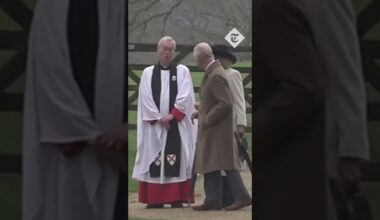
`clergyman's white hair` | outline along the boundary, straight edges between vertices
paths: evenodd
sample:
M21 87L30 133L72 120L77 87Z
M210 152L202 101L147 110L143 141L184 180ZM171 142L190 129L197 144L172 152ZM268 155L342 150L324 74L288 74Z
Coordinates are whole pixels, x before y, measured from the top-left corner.
M166 41L170 41L174 42L174 49L176 46L176 42L172 37L168 36L163 36L165 37L162 37L159 41L157 45L157 48L160 48L161 44Z

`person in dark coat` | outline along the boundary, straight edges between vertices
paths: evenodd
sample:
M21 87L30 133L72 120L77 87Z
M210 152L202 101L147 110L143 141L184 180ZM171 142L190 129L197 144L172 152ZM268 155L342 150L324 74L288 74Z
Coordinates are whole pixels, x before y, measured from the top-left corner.
M254 203L253 218L257 220L327 220L328 181L326 165L325 126L325 97L326 89L323 83L325 78L315 46L313 34L310 29L303 1L291 0L255 0L253 7L253 31L254 35L253 54L254 63L253 68L253 159L254 167L253 190Z
M256 52L255 90L257 96L255 108L254 125L255 138L254 149L255 155L260 162L261 155L260 151L264 146L260 140L266 136L276 141L265 148L284 148L291 139L282 140L290 134L299 134L300 130L291 130L292 126L299 126L295 123L304 120L300 111L310 111L304 99L299 99L295 102L289 102L290 97L296 98L295 90L289 90L290 86L297 86L298 90L308 88L301 85L312 78L306 73L313 73L318 75L318 80L323 80L323 87L317 85L318 81L313 82L315 86L321 88L324 94L323 142L318 139L309 139L309 141L323 143L323 151L313 157L324 162L323 167L319 167L320 172L314 175L324 181L323 185L314 184L315 189L324 197L325 205L309 203L297 204L299 210L306 210L304 207L309 205L323 215L323 219L353 219L360 214L355 213L355 195L359 192L360 174L360 162L369 159L369 149L366 124L366 114L364 80L360 60L360 53L356 28L356 17L352 2L348 0L336 1L298 1L294 0L282 1L259 1L255 1L254 26ZM275 106L271 112L266 112L266 117L261 119L265 106ZM273 130L267 133L263 132L262 126L272 124ZM304 213L307 217L307 212L294 210L294 214L301 220ZM285 128L288 120L292 120L292 125L288 127L286 133L278 123L280 121ZM298 145L311 147L315 145L297 140ZM281 155L289 160L284 163L292 164L298 161L290 161L290 155ZM279 94L283 97L281 103L274 101L278 96L272 94ZM255 171L260 171L262 167L258 162ZM279 193L274 199L282 198L285 194ZM256 214L260 214L262 205L257 207ZM268 179L254 178L260 183ZM282 115L278 121L272 119L278 115ZM255 187L259 194L263 191L260 187ZM312 58L317 65L309 65ZM289 210L288 206L280 205L279 207ZM295 185L283 190L296 189ZM288 219L288 216L282 214L281 219ZM272 73L281 77L268 77ZM307 185L303 184L300 188L304 189ZM273 151L270 156L273 160L273 153L278 151ZM302 167L308 163L301 162ZM271 136L270 132L274 132L275 136ZM261 204L258 197L256 203ZM289 108L279 108L285 105ZM271 219L267 215L264 219ZM308 68L303 64L309 64ZM289 176L287 180L293 178Z

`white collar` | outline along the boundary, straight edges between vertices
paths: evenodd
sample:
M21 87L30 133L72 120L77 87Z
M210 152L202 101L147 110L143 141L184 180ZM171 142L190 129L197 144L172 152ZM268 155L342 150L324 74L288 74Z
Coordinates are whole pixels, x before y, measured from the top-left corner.
M216 61L215 59L213 60L206 66L205 70L207 73L208 68Z

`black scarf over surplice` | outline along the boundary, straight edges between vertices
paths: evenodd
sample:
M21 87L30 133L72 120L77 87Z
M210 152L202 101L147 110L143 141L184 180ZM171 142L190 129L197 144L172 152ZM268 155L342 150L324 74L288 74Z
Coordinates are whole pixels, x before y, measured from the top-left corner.
M99 26L98 5L98 1L90 0L70 0L67 22L67 35L71 64L74 78L88 107L94 119L96 73L96 67L99 45ZM123 220L128 218L128 209L124 208L128 206L128 192L127 188L128 182L127 173L124 171L119 171L117 194L113 220ZM128 77L125 77L124 82L124 114L123 123L127 123L128 105L127 99L128 95L127 84ZM127 36L127 16L125 16L125 50L127 54L127 47L128 43ZM127 76L128 69L125 66L125 76ZM126 12L127 10L127 4L126 5Z
M180 173L180 166L181 140L180 135L178 127L178 122L174 118L170 123L170 128L168 131L164 155L164 176L169 177L178 177ZM174 105L178 91L177 76L177 69L175 64L171 64L169 67L165 68L159 64L154 65L153 73L151 83L152 92L154 101L158 109L160 109L161 82L161 70L170 70L170 76L169 78L170 82L169 113L174 107ZM160 152L157 158L151 163L150 168L150 177L159 177L161 168L162 161L160 160L161 152Z

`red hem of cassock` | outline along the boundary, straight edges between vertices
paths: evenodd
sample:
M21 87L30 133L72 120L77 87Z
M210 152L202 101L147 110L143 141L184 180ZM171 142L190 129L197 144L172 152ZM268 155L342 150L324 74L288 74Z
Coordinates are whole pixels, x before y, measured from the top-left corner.
M175 183L159 184L143 182L139 182L139 202L149 204L169 204L174 202L178 202L187 203L190 197L191 203L194 203L194 194L190 196L191 179L183 182Z

